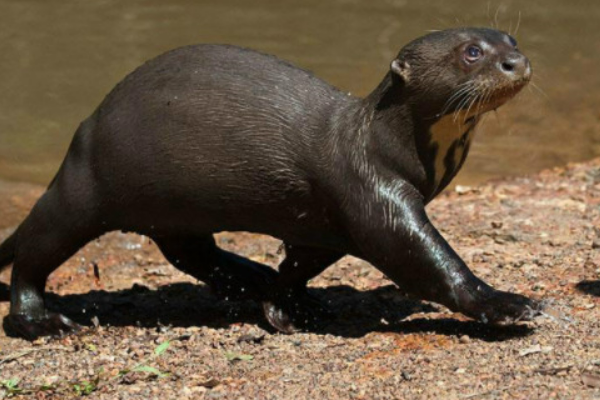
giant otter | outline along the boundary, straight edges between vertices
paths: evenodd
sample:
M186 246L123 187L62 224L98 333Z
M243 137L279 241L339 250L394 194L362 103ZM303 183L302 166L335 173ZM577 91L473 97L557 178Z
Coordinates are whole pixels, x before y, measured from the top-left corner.
M26 219L0 247L0 266L13 262L10 314L3 320L8 331L29 339L75 330L79 326L63 316L46 310L43 297L47 276L87 242L111 230L133 231L151 237L174 266L212 286L217 294L234 298L246 297L262 301L268 321L284 333L306 326L318 313L318 304L306 292L306 282L347 253L367 260L407 292L422 299L434 301L479 320L491 323L508 323L531 318L539 312L539 303L519 295L495 290L475 276L429 221L423 207L447 185L465 161L474 129L482 114L503 104L523 88L531 77L531 66L510 35L493 29L460 28L430 33L409 43L397 55L379 86L365 98L350 97L306 71L273 57L239 47L214 45L189 46L170 51L142 65L118 84L78 129L58 173ZM221 231L257 231L283 239L287 256L277 271L216 247L212 234Z

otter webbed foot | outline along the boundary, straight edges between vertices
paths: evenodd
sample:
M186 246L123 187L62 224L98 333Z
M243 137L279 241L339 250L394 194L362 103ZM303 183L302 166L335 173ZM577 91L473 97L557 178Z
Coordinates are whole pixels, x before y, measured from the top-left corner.
M465 315L485 323L500 325L507 325L522 321L530 321L541 314L543 307L541 302L526 297L521 295L497 290L490 289L461 302L460 311Z
M305 289L301 291L287 291L274 297L272 300L263 301L263 310L266 318L271 326L283 333L291 334L299 331L316 330L320 329L333 315L323 303L315 297L309 294Z
M81 330L82 327L68 318L58 313L47 313L43 318L35 318L21 314L12 314L5 317L3 323L5 331L11 336L19 336L31 341L43 336L60 336L75 333Z

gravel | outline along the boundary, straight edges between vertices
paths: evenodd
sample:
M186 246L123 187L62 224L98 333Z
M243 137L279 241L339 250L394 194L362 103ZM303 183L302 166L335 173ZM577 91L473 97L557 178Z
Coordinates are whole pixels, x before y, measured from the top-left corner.
M329 304L335 315L321 331L286 335L275 333L264 321L259 303L218 301L207 287L172 268L148 238L113 232L89 244L51 276L48 283L48 305L88 327L81 335L30 342L0 334L0 398L68 399L86 396L91 399L476 399L529 399L540 398L583 399L600 397L600 322L600 160L545 171L535 176L499 180L475 187L460 187L441 196L427 208L434 223L478 275L496 287L546 300L547 313L532 323L506 327L488 327L435 304L409 299L368 263L347 256L310 283L312 293ZM31 185L0 183L0 238L7 237L42 191ZM248 233L226 233L218 235L219 245L275 267L284 256L276 239ZM9 302L1 301L0 316L8 314ZM0 280L8 283L10 272L4 271ZM0 298L6 297L6 288L0 284Z

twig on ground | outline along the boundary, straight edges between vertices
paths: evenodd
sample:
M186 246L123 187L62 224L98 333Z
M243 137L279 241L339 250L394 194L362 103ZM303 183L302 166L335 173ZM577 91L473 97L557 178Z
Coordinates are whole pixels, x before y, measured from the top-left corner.
M505 386L503 387L497 388L471 394L460 397L463 399L470 399L481 396L489 394L495 392L502 392L507 390L511 388L511 386Z
M0 359L0 365L20 358L28 355L32 353L41 351L58 350L68 350L68 348L63 346L44 346L46 347L33 348L24 350L10 354L1 358Z

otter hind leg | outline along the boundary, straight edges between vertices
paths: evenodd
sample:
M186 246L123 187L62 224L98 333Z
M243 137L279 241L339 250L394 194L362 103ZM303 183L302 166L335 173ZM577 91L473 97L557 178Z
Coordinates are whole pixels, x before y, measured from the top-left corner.
M219 248L211 234L205 236L177 237L163 237L153 238L168 261L174 266L184 272L208 284L217 296L229 300L242 300L247 299L263 301L276 283L278 273L275 270L267 266L250 260Z
M285 244L286 257L279 267L279 279L270 298L263 302L263 309L268 322L275 328L284 333L291 333L301 330L318 329L330 315L326 307L317 299L309 294L306 287L308 281L322 272L329 266L341 258L343 254L329 250L309 247L295 246Z
M80 329L77 324L60 314L48 312L44 302L44 289L49 275L89 241L103 233L98 230L93 218L94 213L85 186L70 186L53 184L37 203L19 228L16 240L15 257L12 272L10 294L11 303L9 315L3 321L6 333L32 340L40 336L53 336L72 332Z

